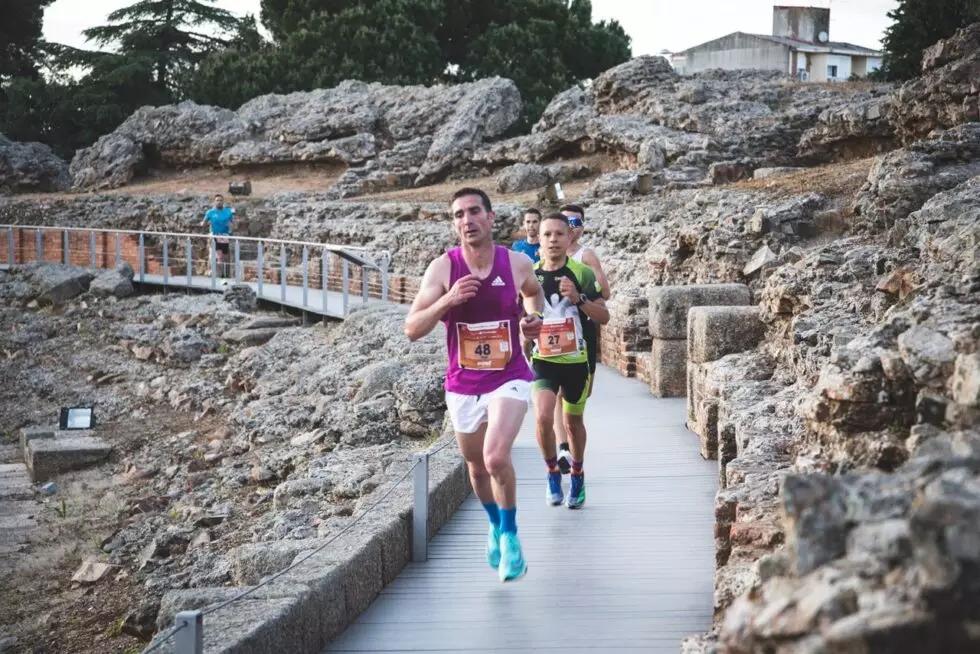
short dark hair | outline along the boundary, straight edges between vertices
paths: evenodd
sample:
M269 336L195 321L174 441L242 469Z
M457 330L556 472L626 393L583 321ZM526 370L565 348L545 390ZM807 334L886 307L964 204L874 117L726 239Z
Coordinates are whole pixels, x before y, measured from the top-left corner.
M456 191L452 196L449 204L451 205L456 200L461 197L475 195L481 198L481 201L486 211L488 212L492 211L491 201L488 195L483 190L472 187L463 187Z
M212 197L216 198L220 197L223 198L223 194L219 193L217 193Z
M527 208L523 213L523 215L532 214L537 215L539 219L543 216L542 215L540 211L536 208Z
M566 226L570 227L568 217L561 213L556 212L550 214L543 218L541 222L548 220L557 220L563 222Z
M562 206L561 206L559 211L568 211L576 213L580 215L584 220L585 214L584 210L581 206L574 204L567 204Z

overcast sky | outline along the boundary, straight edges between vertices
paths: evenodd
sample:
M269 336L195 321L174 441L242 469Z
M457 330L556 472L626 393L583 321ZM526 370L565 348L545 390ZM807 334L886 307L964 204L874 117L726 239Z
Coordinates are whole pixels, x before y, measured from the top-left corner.
M664 49L679 51L735 31L771 34L773 4L831 7L830 39L879 49L884 28L890 23L885 14L897 5L897 0L814 0L800 2L795 0L653 0L592 0L594 19L617 19L631 37L634 55L655 54ZM47 40L77 46L86 46L80 33L83 29L103 23L106 15L117 8L132 4L133 0L56 0L45 12L44 33ZM238 14L259 14L260 0L220 0L215 4Z

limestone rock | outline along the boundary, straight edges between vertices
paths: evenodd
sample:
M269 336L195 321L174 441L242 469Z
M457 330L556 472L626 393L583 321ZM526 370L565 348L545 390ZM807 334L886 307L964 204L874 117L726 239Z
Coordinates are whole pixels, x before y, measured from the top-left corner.
M980 121L980 56L980 23L975 23L959 30L947 39L942 40L923 51L922 63L923 75L904 84L895 94L895 98L888 112L888 117L904 143L908 145L927 136L933 130L950 128L963 123Z
M134 293L133 281L134 271L128 263L122 262L115 269L101 272L93 279L88 290L94 295L104 297L110 296L118 298L128 297Z
M67 164L47 146L41 143L33 142L24 143L12 141L0 134L0 190L8 192L45 191L59 191L67 189L70 185Z

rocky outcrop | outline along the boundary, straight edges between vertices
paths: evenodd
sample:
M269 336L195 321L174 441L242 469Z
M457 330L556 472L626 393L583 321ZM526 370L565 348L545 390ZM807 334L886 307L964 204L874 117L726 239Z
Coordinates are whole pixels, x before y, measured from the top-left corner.
M889 227L897 220L920 208L925 201L939 192L951 188L980 173L980 121L960 125L876 158L869 174L867 182L856 197L853 210L860 216L857 226L873 230Z
M395 87L347 81L334 88L254 98L235 111L183 102L177 105L140 108L112 133L77 153L71 167L74 188L82 190L119 187L149 169L217 165L232 167L275 163L340 162L356 168L423 138L426 144L416 157L404 162L412 183L433 182L469 157L483 142L499 136L517 119L522 104L519 93L511 80L492 78L466 84L430 87Z
M894 100L888 112L889 121L894 125L897 134L906 145L923 138L934 130L950 128L963 123L980 121L980 22L959 30L952 36L937 43L923 51L922 76L905 84L895 93Z
M734 654L764 651L854 651L904 653L974 651L980 644L980 639L970 625L976 620L980 589L980 550L974 546L980 534L980 433L972 430L934 434L917 449L912 459L894 474L869 473L840 476L788 475L782 483L779 500L788 539L787 547L764 567L759 589L738 599L728 611L718 635L722 651Z
M9 192L52 191L62 191L70 186L67 164L46 145L35 142L22 143L12 141L0 134L0 191Z
M892 102L890 97L873 97L826 109L819 115L817 124L802 134L798 147L800 157L816 161L825 161L839 159L850 159L875 154L892 149L894 142L893 127L886 117Z

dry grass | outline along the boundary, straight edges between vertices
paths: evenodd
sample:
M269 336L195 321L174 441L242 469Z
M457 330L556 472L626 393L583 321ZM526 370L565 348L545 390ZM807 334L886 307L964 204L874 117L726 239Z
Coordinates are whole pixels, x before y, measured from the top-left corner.
M865 182L874 159L874 157L824 165L766 179L741 181L730 185L733 189L765 191L778 196L796 195L809 192L817 192L834 199L844 200L852 198Z

